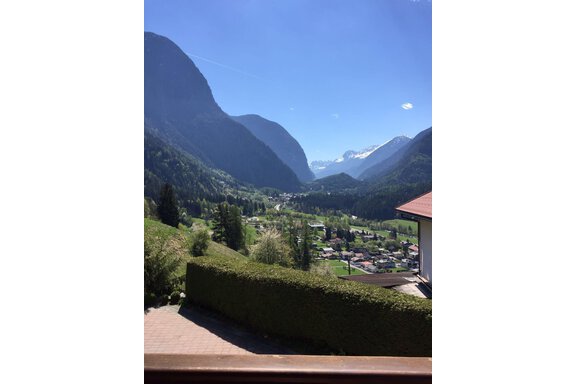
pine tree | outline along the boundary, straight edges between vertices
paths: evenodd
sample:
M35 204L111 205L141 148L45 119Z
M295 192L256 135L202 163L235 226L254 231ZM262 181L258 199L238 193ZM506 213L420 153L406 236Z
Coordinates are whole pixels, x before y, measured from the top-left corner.
M325 231L325 240L328 241L331 239L332 233L331 228L328 226L326 226Z
M244 228L242 224L242 218L240 208L234 205L230 206L226 203L219 203L214 211L212 221L213 231L212 240L225 243L230 249L239 250L245 247L245 237Z
M301 265L302 270L309 270L310 268L311 254L310 256L311 241L310 232L308 224L306 221L302 221L303 229L302 244L301 248L302 252Z
M170 184L166 183L162 187L160 193L160 199L157 210L160 219L162 223L172 226L177 228L179 221L179 211L176 197L173 188Z
M245 241L244 230L242 224L241 211L237 206L231 205L228 211L228 216L227 225L225 226L226 236L226 242L228 247L237 251L245 246Z
M229 218L228 209L228 205L224 203L219 203L214 210L212 219L213 231L212 239L217 242L227 242L227 233L226 228L228 225L228 216Z

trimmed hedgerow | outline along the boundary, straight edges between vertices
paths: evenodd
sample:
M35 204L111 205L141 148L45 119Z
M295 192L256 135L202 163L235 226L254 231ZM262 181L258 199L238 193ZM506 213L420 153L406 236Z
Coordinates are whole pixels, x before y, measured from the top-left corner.
M431 301L370 285L327 277L296 270L253 262L241 262L219 257L198 257L187 263L186 297L192 302L215 310L233 319L267 333L310 342L316 345L325 345L350 355L411 356L432 356L432 308Z

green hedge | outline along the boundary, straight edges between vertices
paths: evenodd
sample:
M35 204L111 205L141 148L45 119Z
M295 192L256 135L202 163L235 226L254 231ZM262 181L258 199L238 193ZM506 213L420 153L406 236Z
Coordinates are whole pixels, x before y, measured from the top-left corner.
M242 323L268 333L327 346L350 355L413 356L432 356L432 306L431 301L375 286L316 275L306 272L252 262L240 262L219 257L198 257L187 263L186 296L191 302L210 308Z

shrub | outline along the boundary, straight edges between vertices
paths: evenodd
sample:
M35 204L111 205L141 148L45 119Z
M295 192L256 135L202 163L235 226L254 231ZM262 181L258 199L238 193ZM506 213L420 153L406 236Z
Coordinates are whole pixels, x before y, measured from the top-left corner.
M191 236L192 243L190 251L193 256L200 256L204 255L209 246L210 236L207 229L199 229L201 230L194 231Z
M157 299L156 295L153 293L145 293L144 298L144 304L145 308L153 306L155 306Z
M269 228L264 231L260 237L257 244L253 248L251 254L251 258L261 263L270 264L278 264L286 266L290 265L291 261L290 254L290 250L288 246L282 238L281 234L274 228Z
M180 300L180 292L176 291L175 291L170 295L170 299L169 303L172 305L178 304Z
M221 257L194 258L187 266L186 296L189 301L215 310L242 323L268 333L313 343L319 345L325 344L336 350L354 355L432 356L432 312L431 301L375 286L321 276L307 272L253 262L244 263Z
M153 237L145 237L144 246L144 288L145 292L153 292L157 294L162 294L170 292L178 285L178 279L176 272L181 262L179 257L170 246L169 239L165 236L159 236Z

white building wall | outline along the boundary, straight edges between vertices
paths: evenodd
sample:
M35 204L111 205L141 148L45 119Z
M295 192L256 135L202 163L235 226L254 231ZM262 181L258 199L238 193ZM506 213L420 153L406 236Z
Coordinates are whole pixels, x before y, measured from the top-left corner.
M420 240L419 248L421 254L420 267L420 275L428 281L432 285L432 221L420 221L419 231L420 235Z

